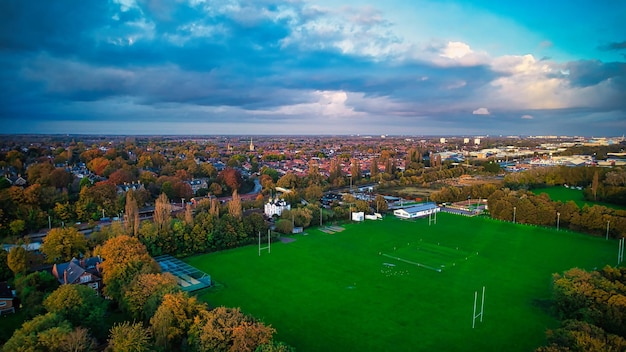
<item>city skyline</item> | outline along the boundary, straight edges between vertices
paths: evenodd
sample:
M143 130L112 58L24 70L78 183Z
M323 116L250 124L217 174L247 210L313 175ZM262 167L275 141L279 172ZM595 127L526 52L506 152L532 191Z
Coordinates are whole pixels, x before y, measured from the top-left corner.
M516 4L487 1L399 1L376 2L350 1L149 1L121 0L93 3L63 1L44 3L29 1L7 1L0 5L0 76L2 133L165 135L314 135L547 135L622 136L626 131L626 39L620 22L626 15L626 3L615 1L601 2L533 1Z

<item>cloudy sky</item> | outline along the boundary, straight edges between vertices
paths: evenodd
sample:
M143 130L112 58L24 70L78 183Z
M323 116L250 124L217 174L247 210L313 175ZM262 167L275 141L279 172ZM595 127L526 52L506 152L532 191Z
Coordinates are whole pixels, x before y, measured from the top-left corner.
M554 134L559 135L620 136L626 132L626 2L622 0L431 1L425 0L119 0L77 1L1 0L0 13L0 133L199 134L299 134L518 135Z

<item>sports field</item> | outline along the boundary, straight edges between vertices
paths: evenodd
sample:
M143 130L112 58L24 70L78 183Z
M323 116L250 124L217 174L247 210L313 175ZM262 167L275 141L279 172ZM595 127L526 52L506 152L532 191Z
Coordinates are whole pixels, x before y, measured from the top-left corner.
M626 207L618 205L608 203L598 202L592 202L585 199L583 195L583 191L569 188L566 188L562 186L554 186L552 187L535 189L531 191L536 194L547 193L551 200L555 201L566 202L572 200L581 208L585 205L591 206L596 205L601 205L610 208L617 209L626 210Z
M200 296L211 305L237 306L278 329L277 338L296 347L298 351L464 351L472 350L495 351L529 351L544 343L545 329L558 323L546 312L551 293L551 274L577 266L587 269L616 264L617 242L589 236L480 218L473 218L439 213L436 225L429 226L427 218L404 222L388 216L385 220L343 225L345 230L331 234L309 228L306 235L297 235L292 243L273 243L270 255L265 250L260 257L256 245L188 258L187 262L210 274L218 284ZM481 291L484 285L486 289L483 322L472 329L474 291Z

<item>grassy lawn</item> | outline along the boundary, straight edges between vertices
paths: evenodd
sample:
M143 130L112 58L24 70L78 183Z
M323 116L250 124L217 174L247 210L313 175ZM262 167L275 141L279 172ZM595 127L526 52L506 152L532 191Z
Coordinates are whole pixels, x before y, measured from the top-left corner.
M592 202L585 199L584 200L583 191L574 189L566 188L562 186L555 186L553 187L543 188L531 190L534 194L547 193L551 200L555 201L566 202L572 200L581 208L585 205L591 206L595 205L599 205L614 209L626 210L626 207L618 205L608 203L596 202Z
M211 305L240 306L245 311L278 329L277 338L295 346L298 351L441 351L487 350L528 351L544 343L545 329L558 324L547 310L546 301L551 297L551 274L577 266L588 269L614 264L618 243L586 235L509 223L483 218L472 218L440 213L436 225L428 226L428 219L402 221L389 217L384 220L344 225L345 231L329 234L310 228L307 235L298 235L295 242L272 244L271 255L264 251L259 258L257 247L253 246L187 258L187 262L210 274L218 285L199 295ZM474 291L480 291L486 286L484 320L472 329Z
M379 187L378 192L385 194L387 193L392 194L397 194L402 195L409 198L421 198L424 202L435 190L428 188L421 187L415 186L394 186L396 187L380 188Z

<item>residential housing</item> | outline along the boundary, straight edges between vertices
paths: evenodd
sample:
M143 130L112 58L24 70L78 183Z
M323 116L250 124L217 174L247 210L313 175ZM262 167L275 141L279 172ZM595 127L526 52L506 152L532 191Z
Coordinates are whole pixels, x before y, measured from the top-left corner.
M271 217L275 215L280 216L284 210L290 210L292 206L284 200L277 197L273 199L270 198L268 202L264 207L264 212L267 217Z
M52 272L53 276L58 280L60 284L78 284L87 285L95 290L99 295L102 289L101 265L102 261L99 257L92 257L78 260L80 259L73 258L68 262L53 265Z
M6 282L0 282L0 315L11 313L15 313L15 295L13 291L9 287Z

